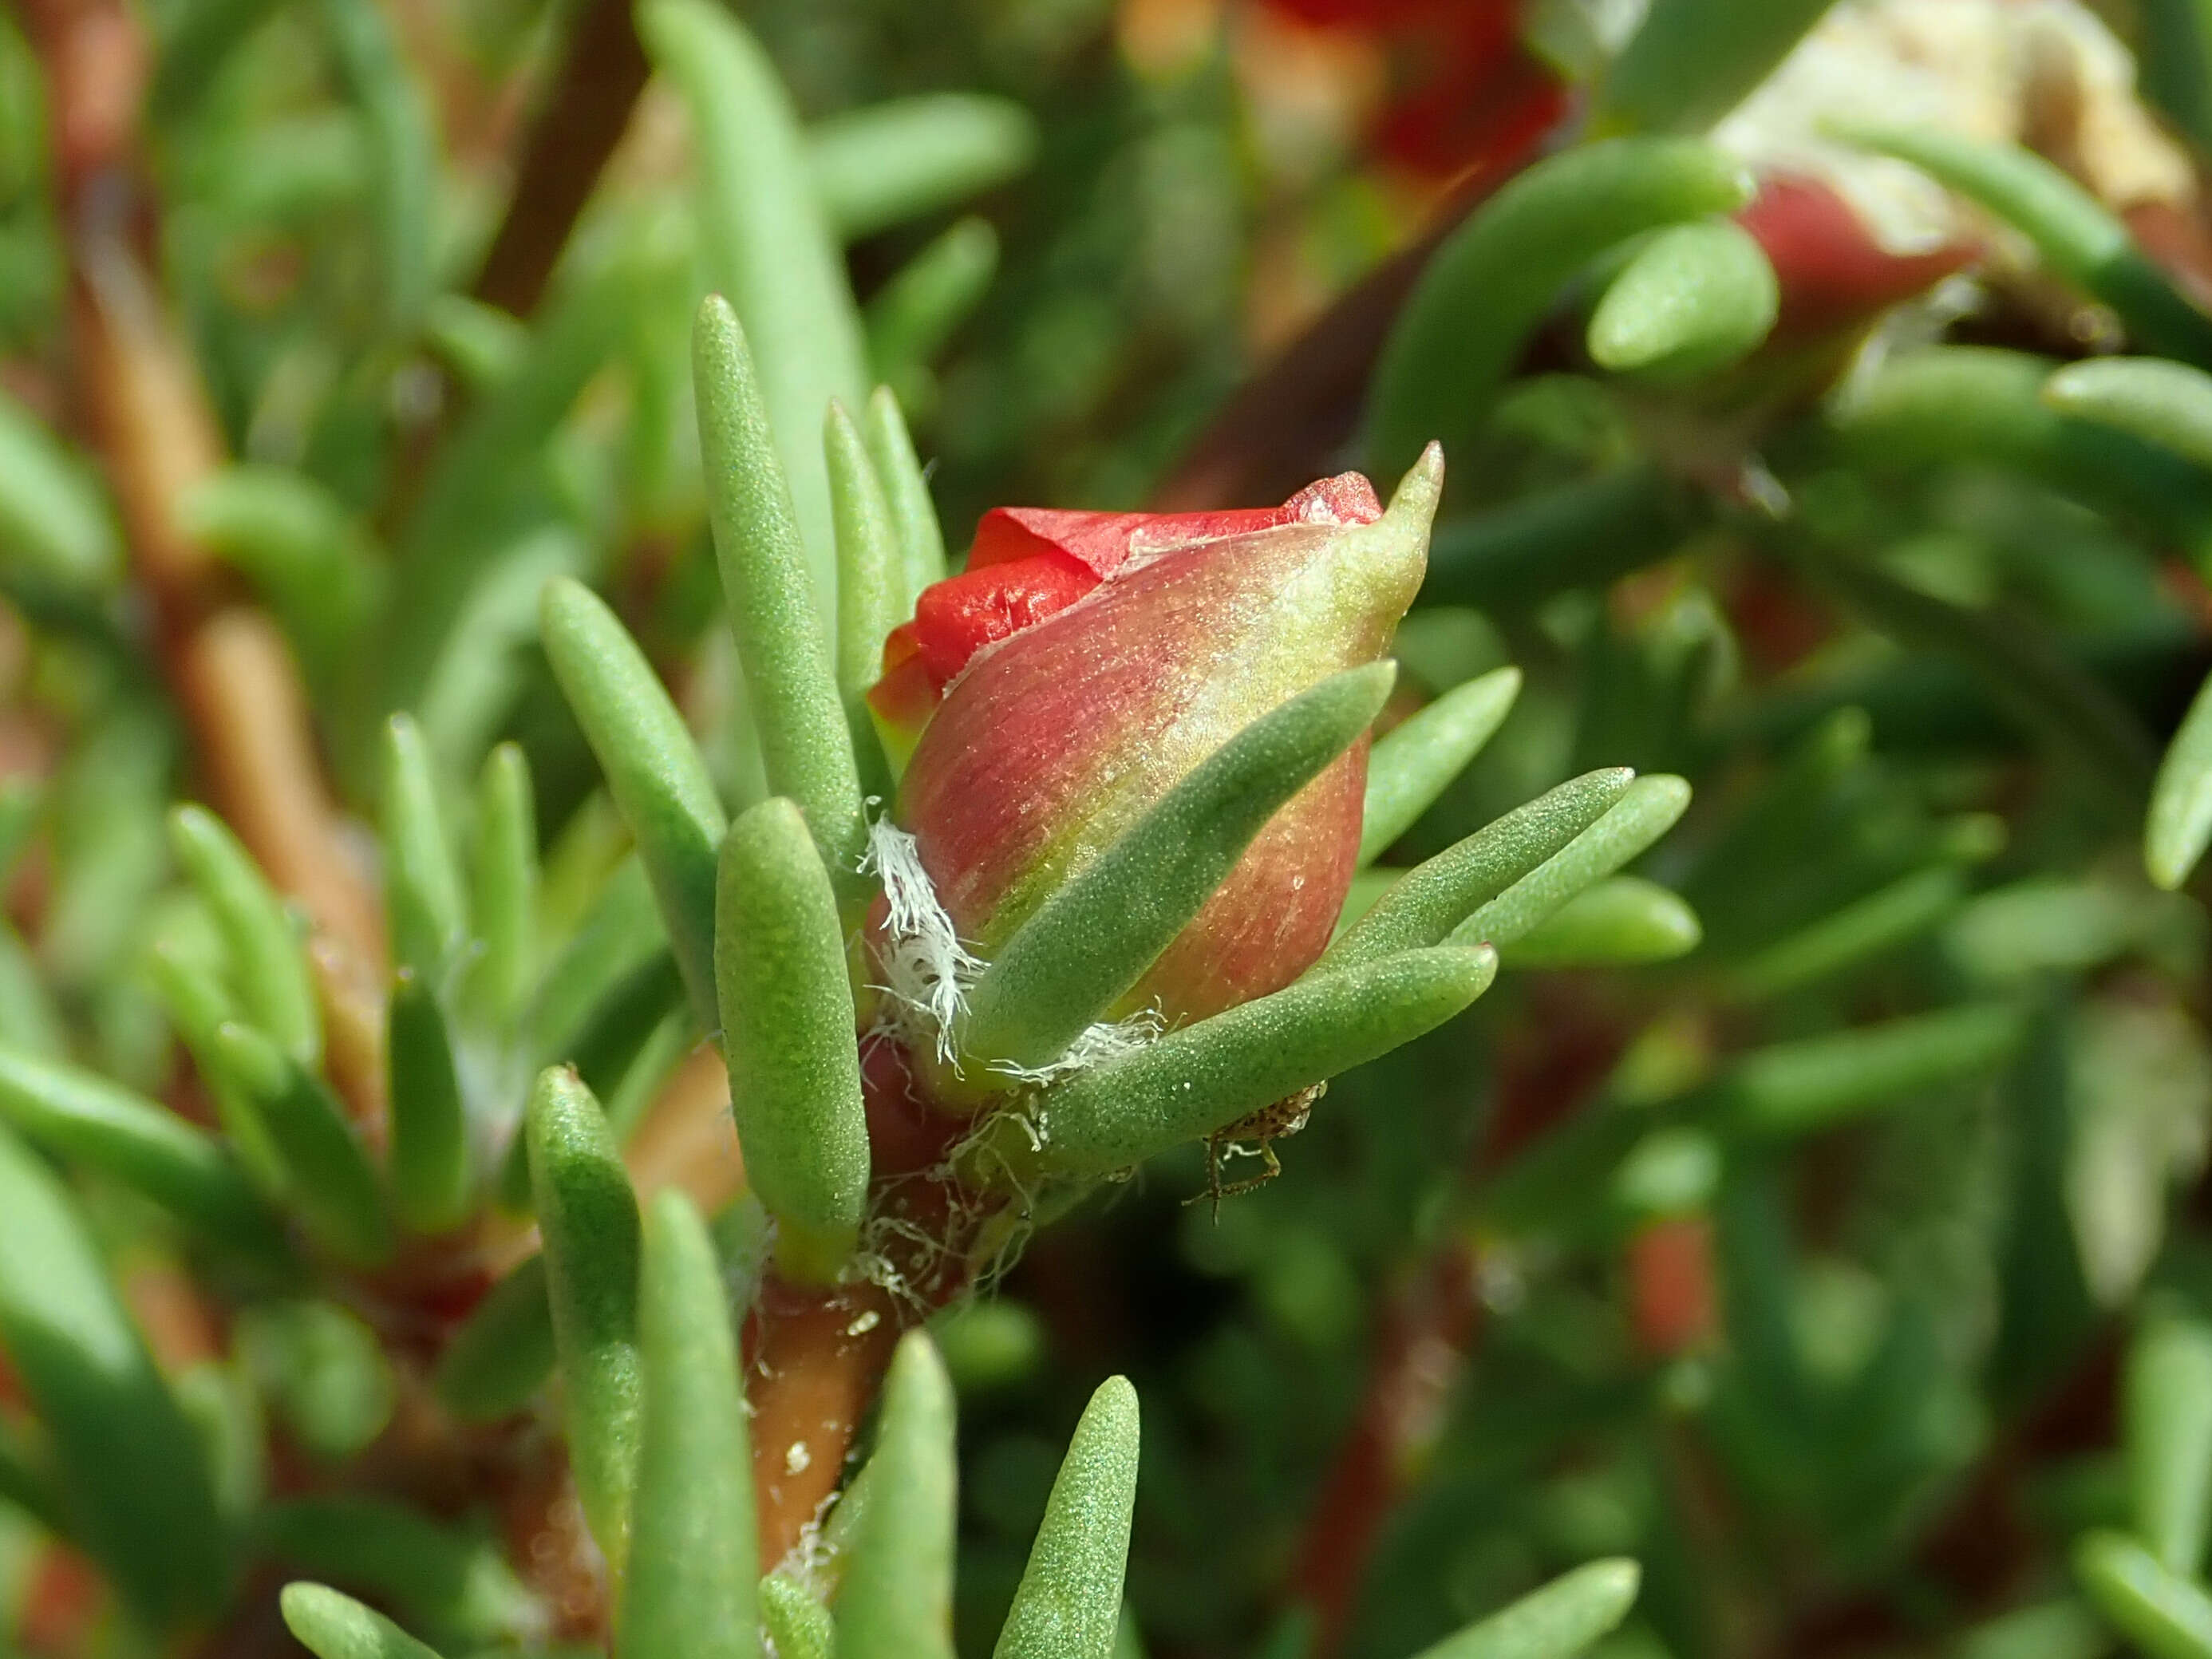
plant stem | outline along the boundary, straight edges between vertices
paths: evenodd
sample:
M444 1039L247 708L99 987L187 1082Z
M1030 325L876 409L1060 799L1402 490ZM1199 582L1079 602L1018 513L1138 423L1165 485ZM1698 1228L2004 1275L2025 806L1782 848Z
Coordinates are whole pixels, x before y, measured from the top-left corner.
M169 316L149 266L155 210L138 163L137 117L147 70L148 46L135 15L118 0L40 0L25 9L45 71L70 276L70 315L82 399L118 499L136 567L153 602L160 656L184 706L208 784L222 809L278 886L302 902L318 927L362 963L381 960L380 922L364 882L339 841L337 812L321 776L297 666L267 617L240 597L215 561L180 530L177 506L185 493L224 463L224 442L186 343Z
M648 66L635 32L627 0L591 0L577 20L558 74L545 91L517 172L514 192L475 284L475 296L524 318L533 313L569 234L608 159L621 138L648 77Z

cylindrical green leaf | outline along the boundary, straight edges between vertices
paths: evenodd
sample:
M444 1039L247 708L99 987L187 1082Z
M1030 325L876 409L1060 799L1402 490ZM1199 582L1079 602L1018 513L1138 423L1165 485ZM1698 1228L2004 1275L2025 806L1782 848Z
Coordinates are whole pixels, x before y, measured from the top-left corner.
M236 1090L283 1165L284 1196L319 1245L348 1266L368 1267L382 1264L395 1245L375 1170L338 1102L325 1085L253 1028L232 1021L217 1028L212 1045L222 1085Z
M835 1659L835 1622L827 1607L793 1577L781 1571L763 1577L757 1589L762 1623L773 1643L778 1659Z
M848 241L948 207L1015 176L1028 167L1036 147L1036 123L1025 107L1010 100L967 93L944 93L881 101L854 109L816 124L806 134L810 165L823 210L836 230Z
M1676 893L1637 877L1617 876L1596 883L1571 899L1502 952L1504 964L1520 969L1664 962L1687 954L1699 944L1703 933L1695 913Z
M534 981L539 866L532 781L527 759L519 744L503 742L489 753L477 786L470 865L472 919L479 953L470 967L465 988L469 1005L488 1023L502 1026L518 1015Z
M1960 906L1966 891L1966 878L1958 869L1948 866L1915 871L1869 895L1835 910L1768 946L1741 963L1729 976L1735 994L1747 1000L1783 994L1873 958L1933 929Z
M926 1334L916 1330L902 1338L888 1375L875 1449L870 1460L869 1498L852 1536L848 1560L834 1610L838 1659L952 1659L951 1599L956 1515L955 1396L941 1361Z
M282 1249L282 1236L240 1168L214 1139L163 1107L94 1074L0 1046L0 1117L45 1148L125 1184L161 1205L194 1231L216 1242L260 1255Z
M1984 143L1936 123L1901 127L1840 126L1839 136L1864 148L1907 161L1976 202L2024 234L2054 270L2114 309L2134 339L2152 351L2212 367L2212 319L2186 299L2136 244L2121 219L2058 167L2017 144Z
M1638 1564L1625 1559L1594 1561L1562 1576L1494 1614L1423 1650L1417 1659L1574 1659L1620 1623L1635 1601L1641 1577Z
M1370 864L1406 833L1468 765L1501 725L1517 698L1523 680L1519 669L1508 666L1491 672L1450 690L1376 740L1370 753L1364 803L1359 863Z
M196 805L178 807L170 819L171 844L177 860L212 912L226 943L234 988L246 1018L300 1064L311 1066L319 1064L322 1038L319 1009L312 974L294 921L241 844L213 814Z
M541 1073L526 1110L525 1133L535 1209L541 1234L571 1464L586 1517L619 1583L627 1559L641 1392L637 1326L640 1224L637 1201L598 1103L573 1072L556 1066Z
M467 924L464 890L434 775L434 763L421 731L412 717L403 713L392 715L386 724L380 824L385 861L386 899L393 962L432 986L441 984L465 937Z
M288 1630L319 1659L441 1659L435 1650L412 1638L391 1620L350 1597L322 1585L298 1581L286 1586L280 1595L280 1608Z
M104 586L120 568L122 547L112 514L92 471L73 457L47 428L13 398L0 392L0 566L49 583L80 589Z
M343 666L341 659L368 625L382 590L384 573L368 537L330 490L298 471L270 465L229 466L198 482L179 500L179 527L196 543L242 573L276 609L311 671L325 674Z
M468 1125L458 1077L453 1040L442 1007L418 976L403 969L393 988L387 1012L390 1118L390 1173L393 1206L404 1224L419 1234L435 1235L457 1227L471 1212L473 1188Z
M1724 1123L1740 1133L1765 1137L1807 1133L1853 1115L1899 1103L1917 1092L1982 1076L1997 1068L2023 1036L2024 1015L2009 1004L1970 1005L1769 1047L1741 1057L1716 1087L1716 1101Z
M2103 357L2065 365L2052 374L2042 389L2043 402L2061 414L2118 429L2173 452L2199 466L2212 468L2212 374L2159 357Z
M629 1574L619 1615L619 1650L639 1659L753 1659L760 1652L755 1614L757 1565L751 1462L738 1353L720 1265L704 1225L687 1197L672 1190L655 1200L646 1225L638 1312L642 1395Z
M2166 448L2112 425L2073 416L2046 401L2042 393L2057 364L2049 358L1993 346L1944 345L1896 355L1847 386L1831 403L1829 419L1847 459L1872 468L1916 471L1945 464L1991 466L2014 472L2187 542L2201 554L2212 519L2212 477Z
M2074 1571L2087 1595L2107 1620L2150 1659L2212 1659L2212 1597L2193 1580L2169 1570L2134 1539L2113 1532L2100 1531L2088 1534L2075 1546Z
M2137 1333L2128 1352L2124 1376L2122 1424L2134 1534L2168 1571L2190 1578L2197 1574L2203 1559L2209 1523L2212 1523L2212 1328L2198 1318L2153 1316Z
M1045 1514L994 1650L994 1659L1113 1659L1138 1473L1139 1432L1138 1397L1126 1376L1111 1376L1094 1393L1078 1425L1053 1486Z
M923 589L945 578L948 568L943 533L927 483L897 398L890 387L878 386L869 398L865 422L865 437L896 523L906 562L906 589L901 617L912 612L914 601Z
M866 837L865 812L854 751L823 629L806 580L804 555L782 468L778 462L744 331L726 301L710 295L699 312L694 332L694 368L709 507L724 592L771 790L798 802L842 891L852 888Z
M73 1202L39 1158L0 1128L0 1345L48 1437L53 1464L76 1537L141 1617L161 1628L209 1615L222 1605L231 1575L230 1540L219 1517L204 1448L157 1372L139 1333L121 1304Z
M1612 280L1591 316L1586 337L1590 358L1601 368L1660 385L1681 385L1733 365L1762 343L1773 326L1779 306L1778 283L1765 253L1753 235L1730 220L1717 220L1672 226L1657 232Z
M1590 260L1620 241L1661 225L1735 210L1749 198L1750 182L1741 163L1699 139L1619 139L1570 149L1527 168L1448 236L1430 262L1390 331L1370 386L1361 448L1373 472L1395 475L1432 439L1456 454L1474 434L1526 337L1569 283Z
M319 9L340 81L359 111L370 149L374 225L380 262L374 291L389 328L398 332L412 324L431 294L440 158L428 97L418 86L394 35L392 21L376 0L319 0Z
M1603 128L1686 132L1705 129L1726 114L1759 84L1827 9L1832 0L1656 0L1610 67L1599 91L1597 119Z
M837 681L862 787L866 793L882 799L893 793L893 781L865 696L878 676L884 639L906 617L904 554L890 509L860 432L842 404L832 401L825 423L824 448L828 458L838 562Z
M1002 1134L985 1151L1017 1169L1038 1164L1054 1170L1102 1174L1128 1168L1184 1142L1212 1134L1255 1112L1412 1040L1462 1011L1486 989L1497 969L1495 954L1486 949L1440 948L1407 951L1323 975L1310 975L1289 988L1178 1030L1133 1054L1079 1073L1045 1095L1036 1109L1042 1146L1030 1150L1027 1135Z
M611 610L580 582L557 580L546 586L541 603L544 641L556 676L593 750L615 800L634 836L672 948L702 1024L714 1020L713 949L715 858L727 822L703 758L644 654Z
M681 94L692 124L702 260L709 287L726 296L752 342L764 418L789 483L813 618L826 635L836 615L832 528L819 429L823 410L833 397L857 408L867 389L860 331L842 257L822 210L806 148L776 70L755 39L729 11L708 0L650 0L638 12L638 31L654 64ZM730 486L709 435L706 454L710 498ZM702 393L702 436L713 424ZM797 793L772 778L779 793Z
M435 1392L449 1411L465 1423L489 1423L521 1409L547 1381L557 1360L544 1255L527 1257L490 1290L455 1333L440 1358L434 1376Z
M1052 1062L1137 982L1205 904L1277 811L1364 732L1389 695L1395 665L1382 662L1336 673L1254 721L1185 776L1094 861L1054 892L1016 931L973 988L960 1041L965 1053L989 1063L1034 1067Z
M866 1209L870 1156L855 1040L855 1013L835 893L797 806L778 797L747 811L732 827L722 848L717 933L721 1037L730 1071L732 1103L750 1184L778 1224L778 1254L785 1270L807 1281L829 1282L853 1249Z
M1583 481L1522 495L1506 504L1439 523L1432 537L1422 601L1506 609L1530 606L1558 592L1581 586L1599 586L1664 557L1686 537L1704 498L1671 484L1656 468L1642 463L1619 467Z
M258 1540L265 1554L289 1570L354 1586L376 1596L413 1626L465 1651L514 1645L518 1638L536 1638L543 1629L543 1605L520 1583L507 1564L496 1537L478 1528L436 1521L411 1504L375 1495L343 1493L284 1498L268 1505L258 1520Z
M2169 890L2181 887L2212 842L2212 677L2209 677L2198 690L2158 767L2144 829L2143 861L2153 882Z
M378 1333L354 1313L330 1301L298 1300L261 1304L241 1310L235 1330L236 1346L257 1388L301 1446L316 1457L336 1462L363 1451L388 1425L397 1401L397 1383Z
M1550 860L1602 818L1626 795L1636 775L1622 767L1585 774L1521 806L1401 877L1334 943L1321 960L1324 970L1364 964L1397 952L1440 944L1467 916Z
M929 363L981 301L999 268L998 234L986 220L970 218L959 221L915 254L870 301L864 316L869 361L875 376L896 388L908 405L920 406L934 388Z
M1486 941L1503 946L1523 938L1570 900L1640 855L1671 828L1688 805L1692 789L1684 780L1668 774L1637 778L1612 807L1559 853L1467 917L1449 936L1462 945Z

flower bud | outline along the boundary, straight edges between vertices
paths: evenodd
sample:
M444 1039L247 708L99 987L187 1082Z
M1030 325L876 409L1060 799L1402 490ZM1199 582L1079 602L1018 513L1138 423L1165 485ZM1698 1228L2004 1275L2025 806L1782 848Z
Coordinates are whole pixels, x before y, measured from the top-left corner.
M1200 515L1089 514L1002 509L986 518L966 572L930 589L886 648L886 677L871 697L879 719L926 717L903 778L896 813L964 947L987 961L1050 892L1095 860L1183 776L1256 718L1334 672L1378 659L1420 584L1443 461L1433 447L1408 476L1386 514L1364 479L1350 474L1311 486L1279 508ZM1270 820L1214 895L1132 992L1121 1012L1154 1005L1172 1022L1202 1016L1281 988L1309 966L1326 944L1356 866L1366 760L1364 740L1331 764Z

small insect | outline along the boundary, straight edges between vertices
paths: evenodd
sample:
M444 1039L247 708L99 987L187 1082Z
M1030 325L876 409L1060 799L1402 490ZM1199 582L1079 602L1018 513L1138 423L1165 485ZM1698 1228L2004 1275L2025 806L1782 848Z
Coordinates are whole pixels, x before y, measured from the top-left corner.
M1207 1137L1208 1187L1205 1197L1210 1200L1217 1221L1221 1200L1257 1189L1282 1173L1273 1142L1298 1133L1309 1122L1313 1107L1327 1089L1325 1081L1299 1091L1226 1126ZM1220 1177L1228 1158L1239 1155L1262 1158L1264 1168L1257 1176L1224 1184ZM1193 1205L1200 1200L1196 1195L1185 1202Z

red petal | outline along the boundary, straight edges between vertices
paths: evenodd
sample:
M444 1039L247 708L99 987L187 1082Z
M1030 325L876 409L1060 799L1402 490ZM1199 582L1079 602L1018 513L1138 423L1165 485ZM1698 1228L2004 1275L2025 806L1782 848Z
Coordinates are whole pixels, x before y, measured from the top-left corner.
M969 572L1033 558L1050 557L1101 578L1113 574L1135 551L1154 551L1298 522L1371 523L1382 517L1382 507L1370 483L1362 474L1349 472L1310 484L1279 507L1171 514L1016 507L993 508L980 523L966 565Z
M871 708L890 725L917 733L935 708L941 688L932 678L922 655L915 624L908 622L895 629L884 641L882 674L866 695Z
M1738 221L1759 242L1775 269L1780 289L1780 312L1775 332L1783 338L1815 334L1859 322L1927 289L1973 261L1979 251L1969 244L1953 243L1919 255L1897 255L1882 249L1846 202L1826 185L1806 177L1779 175L1765 179L1755 199L1738 215Z
M975 652L1067 607L1098 585L1099 574L1048 554L969 570L930 586L920 597L913 625L921 661L938 687L946 684L964 668Z

